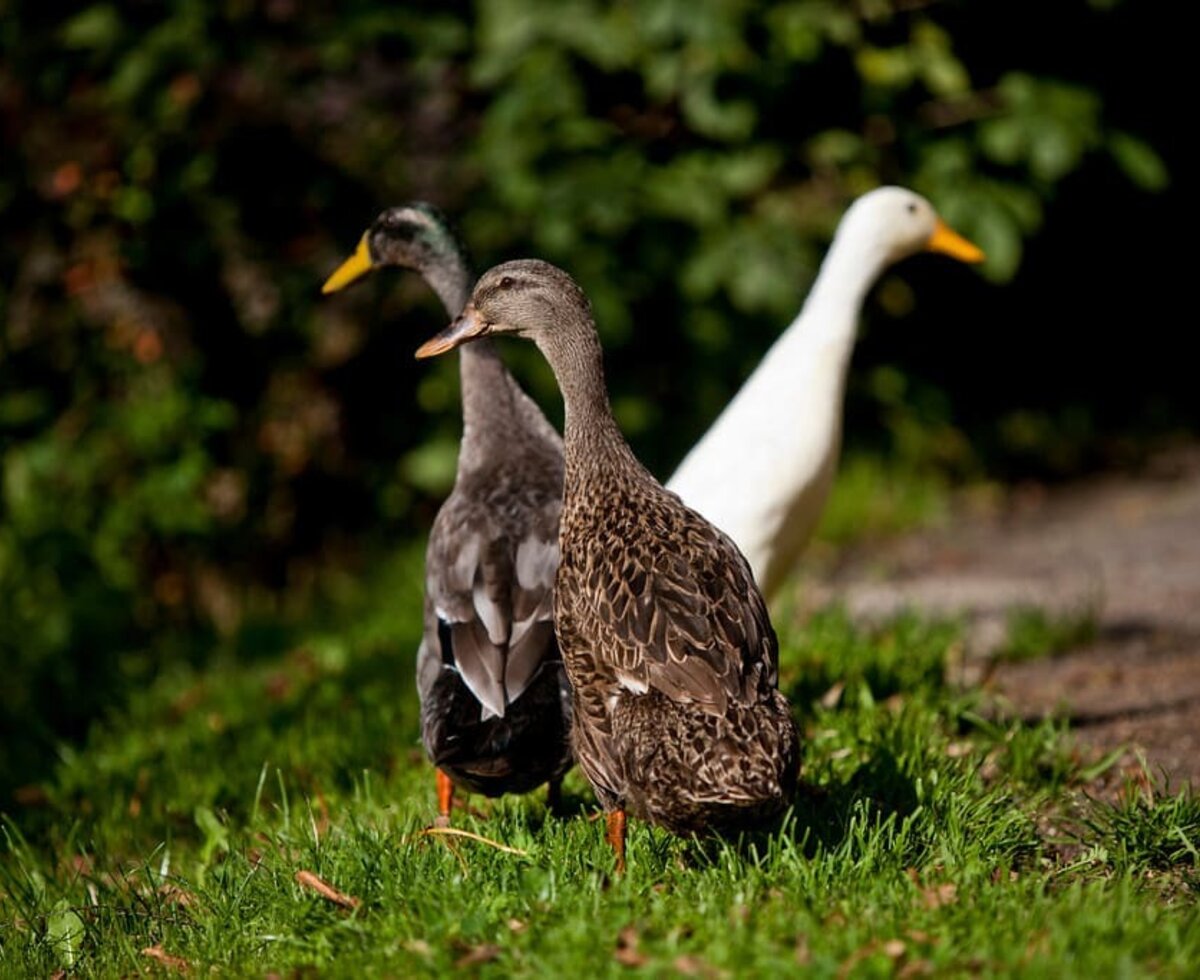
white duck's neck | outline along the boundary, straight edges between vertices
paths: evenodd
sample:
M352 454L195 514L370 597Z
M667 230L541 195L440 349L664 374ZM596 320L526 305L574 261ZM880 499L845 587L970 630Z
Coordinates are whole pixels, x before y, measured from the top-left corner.
M796 333L807 345L833 348L843 352L846 365L853 346L861 307L868 291L890 261L885 246L872 237L855 233L854 226L844 229L835 237L802 309L786 334Z
M863 298L889 258L884 247L872 244L869 234L856 234L854 224L838 232L802 310L779 337L730 404L677 470L667 486L732 536L751 560L760 583L769 585L770 564L791 545L781 537L789 527L798 527L801 537L812 528L831 482L841 441L842 403Z

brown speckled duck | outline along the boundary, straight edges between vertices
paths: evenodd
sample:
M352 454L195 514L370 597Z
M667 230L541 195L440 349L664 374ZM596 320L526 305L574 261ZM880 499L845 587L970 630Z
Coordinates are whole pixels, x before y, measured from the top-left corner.
M564 399L566 473L555 596L556 630L574 695L574 753L608 816L608 837L623 868L626 812L681 834L755 828L781 815L795 787L800 746L787 701L777 689L777 641L750 568L731 540L663 488L632 454L612 415L605 386L601 349L586 297L567 273L542 261L524 260L498 266L482 276L461 316L417 352L428 357L491 334L512 333L532 339L552 366Z
M570 765L570 695L553 628L553 585L558 559L557 539L563 479L562 442L537 405L521 390L489 342L463 349L460 359L464 427L454 488L435 519L426 552L424 634L416 662L423 745L437 768L439 824L449 820L454 784L489 796L526 792L548 781L552 807L557 803L559 782ZM441 213L427 204L417 203L385 210L363 236L356 252L325 282L324 293L340 289L377 267L398 266L417 270L437 293L451 317L463 310L472 281L463 249Z

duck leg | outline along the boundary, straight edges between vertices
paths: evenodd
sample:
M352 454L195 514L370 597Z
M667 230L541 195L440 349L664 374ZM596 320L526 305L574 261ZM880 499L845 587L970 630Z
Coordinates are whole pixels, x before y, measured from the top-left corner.
M561 779L551 779L547 785L547 795L546 799L547 807L550 813L557 817L562 815Z
M438 816L435 821L435 827L450 827L450 815L453 804L454 788L453 781L439 768L436 773Z
M623 874L625 870L626 815L624 809L620 808L609 812L606 817L606 840L613 849L616 859L615 873Z

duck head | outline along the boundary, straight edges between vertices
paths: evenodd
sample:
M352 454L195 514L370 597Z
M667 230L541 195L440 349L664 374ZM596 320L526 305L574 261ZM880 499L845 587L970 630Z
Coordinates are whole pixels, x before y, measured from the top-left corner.
M887 264L924 251L942 253L965 263L978 263L986 258L982 250L949 227L926 198L905 188L885 185L858 198L847 211L839 226L837 237L860 242L863 249L878 256Z
M327 294L343 289L375 269L390 266L404 267L426 274L431 270L454 261L462 254L462 249L443 214L433 206L423 202L414 202L382 211L362 237L354 253L338 267L322 286L322 293Z
M478 280L471 297L461 314L444 330L421 346L415 354L419 359L436 356L482 336L505 333L534 338L553 329L557 325L582 318L590 319L590 307L582 290L566 272L542 260L526 259L507 262L491 269Z

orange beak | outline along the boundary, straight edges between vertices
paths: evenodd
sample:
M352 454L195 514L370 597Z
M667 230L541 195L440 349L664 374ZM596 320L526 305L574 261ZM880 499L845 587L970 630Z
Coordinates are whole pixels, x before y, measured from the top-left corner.
M933 233L925 244L925 250L945 254L965 263L980 263L986 258L982 250L949 227L945 222L938 218Z
M440 355L486 333L490 326L472 305L468 304L461 314L448 326L434 337L424 343L416 352L416 358L422 359Z

